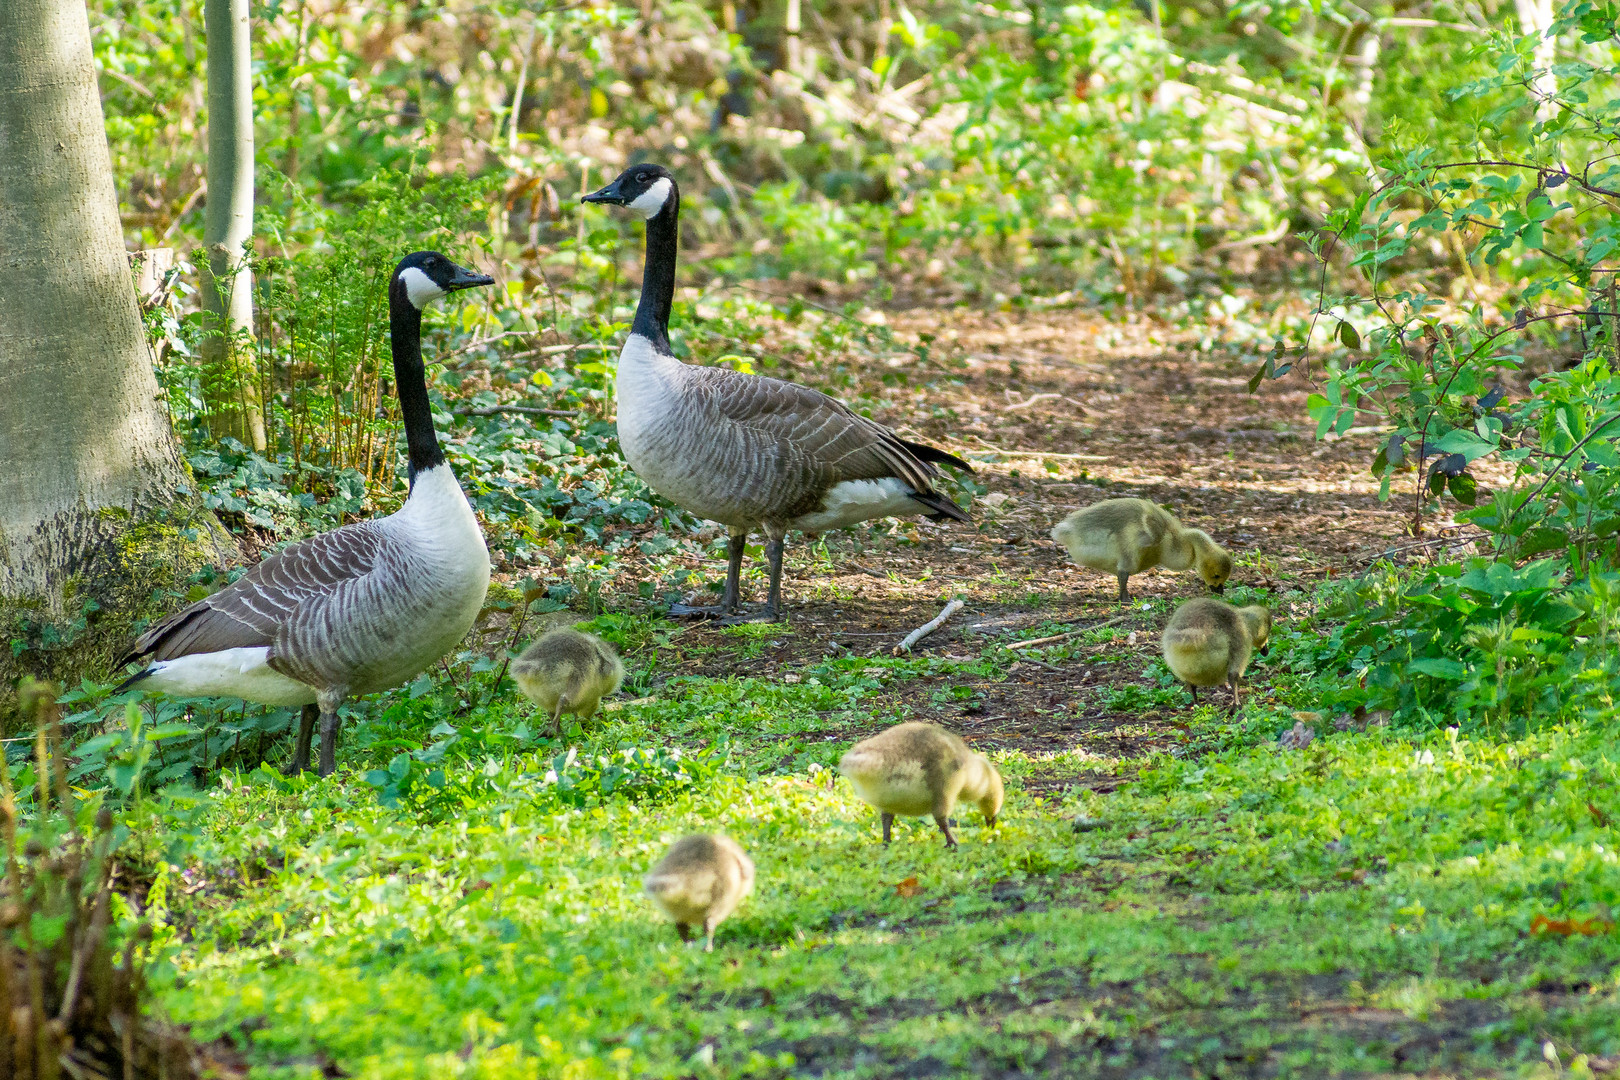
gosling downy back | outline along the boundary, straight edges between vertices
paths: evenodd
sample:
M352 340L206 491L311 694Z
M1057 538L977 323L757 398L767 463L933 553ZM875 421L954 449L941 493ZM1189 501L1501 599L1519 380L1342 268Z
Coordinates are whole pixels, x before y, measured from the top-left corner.
M1267 608L1258 605L1240 608L1212 598L1199 598L1183 603L1172 616L1162 636L1162 647L1165 661L1175 675L1190 687L1195 703L1199 686L1229 685L1234 692L1233 709L1238 708L1238 684L1256 649L1264 649L1269 639L1271 617Z
M510 667L510 673L524 695L543 709L552 713L553 727L557 725L563 712L568 712L586 718L594 714L602 698L616 691L623 679L623 665L615 650L601 638L570 627L550 630L534 642Z
M752 890L755 878L755 865L736 843L726 836L717 834L695 834L679 839L643 879L644 891L674 922L682 941L690 941L690 926L701 926L705 936L705 951L713 951L714 929L730 915Z
M893 817L932 815L943 834L948 848L957 846L948 821L958 799L978 805L988 826L994 825L1004 802L1004 788L998 772L986 757L971 750L959 736L931 724L910 721L888 729L853 746L840 761L840 772L849 780L858 797L880 811L884 843L890 843Z
M1128 601L1127 578L1158 565L1174 570L1196 568L1203 582L1214 591L1221 592L1232 571L1232 559L1205 531L1184 527L1172 513L1146 499L1125 498L1104 500L1072 512L1052 530L1051 536L1080 565L1115 575L1119 583L1119 601Z

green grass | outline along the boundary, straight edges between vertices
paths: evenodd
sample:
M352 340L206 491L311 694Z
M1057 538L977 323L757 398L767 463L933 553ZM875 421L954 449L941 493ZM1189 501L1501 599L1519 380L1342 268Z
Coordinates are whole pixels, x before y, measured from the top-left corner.
M683 678L587 727L585 749L723 741L731 756L714 776L659 799L596 798L575 809L501 780L437 824L386 807L357 777L290 781L263 770L163 808L173 845L148 899L168 924L174 964L159 979L168 1009L201 1036L236 1040L266 1076L315 1076L328 1060L361 1077L999 1075L1012 1069L1054 1075L1153 1076L1381 1074L1519 1075L1583 1070L1620 1050L1615 937L1531 933L1535 917L1609 920L1620 896L1612 818L1620 817L1613 723L1544 730L1509 740L1335 732L1325 720L1307 751L1279 752L1269 742L1313 696L1314 680L1271 667L1279 703L1254 702L1238 724L1201 708L1181 752L1126 764L1083 751L993 754L1009 780L1009 805L995 830L960 806L960 851L946 852L931 821L904 822L885 850L873 815L829 769L852 739L902 717L871 703L922 678L968 686L1004 677L1013 657L993 646L978 661L840 659L801 668L798 683ZM685 948L639 893L639 877L670 842L687 831L720 829L737 838L758 864L757 891L719 931L713 955ZM1078 787L1049 800L1025 792L1022 778L1130 776L1138 778L1108 795ZM506 697L479 722L516 728L529 707ZM747 627L733 641L744 655L760 634Z

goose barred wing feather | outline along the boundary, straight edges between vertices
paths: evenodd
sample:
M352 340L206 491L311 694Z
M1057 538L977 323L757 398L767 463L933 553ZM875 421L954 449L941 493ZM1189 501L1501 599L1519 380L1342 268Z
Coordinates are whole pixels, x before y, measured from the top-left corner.
M911 487L930 506L941 503L937 510L967 519L955 505L935 492L933 481L940 473L884 425L863 417L834 398L813 389L768 377L712 368L688 368L699 373L714 410L740 427L744 443L741 465L746 472L750 459L766 458L778 468L763 471L776 477L778 504L792 507L794 512L808 511L827 489L840 482L895 477Z
M296 641L311 631L319 635L329 616L327 601L349 584L368 576L384 557L387 539L372 522L360 522L300 541L260 562L226 588L162 620L139 637L117 666L136 660L163 661L194 654L246 647L271 647L272 666L296 678L303 674Z

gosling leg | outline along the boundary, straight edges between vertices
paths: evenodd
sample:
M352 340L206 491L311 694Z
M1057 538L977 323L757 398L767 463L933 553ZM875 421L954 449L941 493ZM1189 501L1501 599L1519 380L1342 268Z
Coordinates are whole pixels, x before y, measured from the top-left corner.
M934 818L945 839L946 848L949 850L957 848L957 843L951 831L948 817L942 813L935 813Z
M311 703L303 706L300 721L300 725L295 744L295 752L291 763L286 771L289 776L307 771L309 764L311 745L316 722L320 712L319 705Z
M1241 703L1238 679L1234 677L1229 680L1229 685L1231 689L1233 698L1231 713L1236 718L1241 712Z
M549 730L551 737L555 737L560 734L560 717L563 711L563 700L560 695L557 704L555 707Z
M318 703L320 710L320 730L321 734L319 775L324 778L335 772L335 751L336 737L339 724L338 708L346 692L346 687L321 692Z
M1119 587L1118 602L1123 604L1128 602L1130 598L1128 593L1127 584L1129 575L1124 573L1118 573L1117 578Z
M1197 686L1188 682L1187 687L1191 696L1191 707L1196 708L1198 701Z
M891 843L891 832L894 816L892 813L884 812L880 814L883 839L883 843L887 846Z
M704 952L712 953L714 948L714 937L715 923L712 917L704 919L703 928L706 936Z
M675 922L675 928L680 939L684 943L688 943L691 937L691 933L688 924L681 922Z

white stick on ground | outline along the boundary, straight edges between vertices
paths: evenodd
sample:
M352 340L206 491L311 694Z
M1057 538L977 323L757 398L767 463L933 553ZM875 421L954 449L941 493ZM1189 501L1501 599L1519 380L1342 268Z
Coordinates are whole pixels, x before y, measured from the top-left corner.
M1070 638L1091 631L1115 625L1125 620L1126 616L1119 616L1111 619L1074 630L1046 637L1016 642L1008 645L1008 649L1015 650L1040 646Z
M948 620L953 614L964 606L962 599L952 599L934 619L912 631L893 649L896 655L905 652L909 652L916 643L936 630Z

